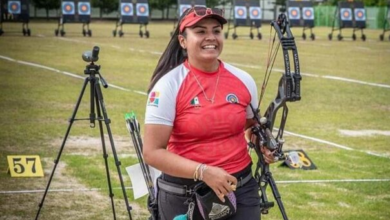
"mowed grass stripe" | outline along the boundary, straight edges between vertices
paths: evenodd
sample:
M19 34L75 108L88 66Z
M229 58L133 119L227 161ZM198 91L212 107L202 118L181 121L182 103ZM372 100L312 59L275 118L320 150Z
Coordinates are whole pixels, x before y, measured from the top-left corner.
M291 170L277 164L270 165L275 181L346 180L389 179L390 167L389 159L368 155L360 150L389 155L388 145L390 138L382 135L355 137L344 136L337 130L390 130L389 123L390 104L388 89L374 86L366 86L334 80L304 76L302 83L302 101L288 104L289 112L286 129L351 147L360 151L348 151L286 134L284 149L304 149L319 169L309 171ZM39 154L44 162L45 175L49 175L53 165L52 161L58 153L59 147L54 140L62 139L82 84L81 80L47 70L0 59L0 105L2 112L0 119L0 171L0 191L19 191L29 189L41 189L46 186L47 178L21 179L10 178L7 173L6 154ZM94 43L101 44L98 64L102 65L101 73L108 83L140 91L145 91L159 56L148 51L163 51L169 39L169 32L172 28L171 23L153 23L148 28L151 33L151 39L141 39L137 36L125 35L124 39L110 36L114 23L95 23L91 26L94 34L92 38L82 38L80 32L80 25L72 24L66 26L69 34L65 39L85 41L91 44L63 40L53 36L57 23L32 22L30 27L34 36L29 37L3 35L0 39L0 55L61 70L84 77L83 71L86 64L81 58L82 52L93 49ZM372 182L346 182L285 184L278 182L278 187L290 219L327 219L346 220L386 219L390 214L390 183L386 181ZM332 41L326 40L329 29L315 27L316 35L325 40L306 41L299 39L301 28L294 29L303 73L315 73L319 75L334 76L389 85L389 57L385 56L390 49L388 42ZM107 187L103 159L98 150L99 146L92 146L87 149L83 146L66 147L61 160L65 169L61 172L56 173L53 184L61 185L76 179L81 185L75 189ZM44 219L112 219L110 207L101 201L108 201L107 192L96 192L103 200L89 197L83 192L73 193L50 193L43 209ZM142 130L146 96L109 87L103 90L106 105L115 142L119 140L131 141L124 123L124 113L134 110L137 114ZM227 62L255 66L260 68L241 67L255 78L257 85L261 85L268 44L267 40L257 41L240 38L236 40L226 39L222 59ZM3 194L0 198L0 211L5 219L26 219L34 215L42 195L38 193L26 194ZM79 121L72 126L71 137L98 138L97 130L89 128L89 122ZM272 74L262 108L262 113L275 95L280 74ZM136 214L141 210L146 211L145 200L133 201L130 189L129 196L134 208L132 213ZM89 115L88 90L77 116L84 117ZM115 193L117 209L125 214L119 219L126 219L121 193ZM274 220L282 218L275 206L264 219ZM136 160L121 158L123 167L134 164ZM368 30L368 38L377 38L380 32ZM110 170L114 177L116 169L110 158ZM237 28L240 33L247 34L247 28ZM280 68L282 60L278 57L275 65ZM128 153L128 147L120 149L122 153ZM90 151L88 157L73 152L84 153ZM133 219L146 219L145 215ZM269 200L274 200L270 191ZM34 37L36 33L45 37ZM127 178L126 186L131 187Z
M84 78L72 73L70 73L41 65L32 63L29 62L16 60L8 57L2 56L0 56L0 58L10 61L32 66L39 68L41 68L59 73L67 75L72 77L84 79ZM293 135L313 141L317 142L324 143L331 146L341 148L347 150L355 150L355 149L335 143L330 142L325 140L321 140L321 139L304 135L300 134L292 133L294 132L284 131L288 134ZM110 84L108 85L111 86L111 87L122 90L124 91L137 93L143 95L147 95L147 93L140 91L127 89L122 87ZM390 156L382 155L374 152L364 151L365 153L376 156L385 157L390 157ZM274 129L278 130L278 127Z

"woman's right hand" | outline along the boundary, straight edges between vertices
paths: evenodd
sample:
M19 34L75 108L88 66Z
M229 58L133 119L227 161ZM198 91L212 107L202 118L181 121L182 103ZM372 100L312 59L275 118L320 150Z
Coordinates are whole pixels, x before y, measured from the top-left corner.
M277 161L273 153L275 152L270 150L267 147L263 146L261 146L260 149L264 157L265 162L269 164L273 163Z
M218 167L212 166L207 166L207 169L203 171L203 180L216 194L222 202L225 202L224 196L231 192L235 190L237 183L237 179L233 176L228 173L223 169Z

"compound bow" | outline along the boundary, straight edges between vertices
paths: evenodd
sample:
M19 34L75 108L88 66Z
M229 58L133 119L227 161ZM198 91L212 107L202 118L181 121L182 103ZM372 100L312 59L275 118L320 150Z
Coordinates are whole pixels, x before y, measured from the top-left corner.
M269 58L260 96L259 103L256 109L251 105L254 114L254 118L258 124L252 128L252 138L249 144L251 148L255 149L258 159L255 174L255 178L261 191L261 214L267 214L269 209L274 206L274 202L269 202L266 193L267 186L270 185L275 199L278 205L284 220L288 219L279 193L275 182L269 169L269 164L265 162L263 155L260 149L263 146L272 151L276 161L285 159L282 149L284 141L283 136L284 129L288 113L288 109L286 102L298 101L301 99L300 92L300 84L301 78L297 48L285 14L280 14L277 20L272 22L271 25L275 31L275 35L272 42L272 49L275 42L276 34L278 34L279 42L275 51L269 50ZM271 73L274 62L280 45L282 45L285 68L284 73L279 82L277 95L275 99L271 102L264 115L261 118L259 109L262 98ZM272 133L275 121L276 114L279 109L282 109L280 124L277 135L274 137ZM290 63L289 52L291 52L293 57L294 72L291 72Z

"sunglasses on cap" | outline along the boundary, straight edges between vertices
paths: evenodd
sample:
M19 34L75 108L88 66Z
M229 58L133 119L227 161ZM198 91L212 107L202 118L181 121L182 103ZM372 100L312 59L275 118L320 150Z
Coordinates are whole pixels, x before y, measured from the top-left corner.
M198 6L197 6L190 8L185 11L181 20L180 27L180 33L182 33L186 27L190 27L192 26L204 18L209 17L211 17L218 20L221 24L222 25L227 23L227 20L223 17L224 11L223 9L214 8L210 8Z
M215 14L223 17L224 15L224 11L223 9L215 8L209 8L201 6L194 6L194 7L187 9L185 13L185 16L189 15L192 12L194 12L195 15L199 17L202 17L208 15Z

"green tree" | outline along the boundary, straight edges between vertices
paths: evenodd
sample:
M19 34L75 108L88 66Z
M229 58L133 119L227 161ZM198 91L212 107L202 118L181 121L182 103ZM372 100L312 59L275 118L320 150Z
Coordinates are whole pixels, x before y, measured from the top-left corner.
M285 6L286 4L286 0L276 0L275 3L277 5Z
M53 9L59 9L61 4L61 1L59 0L32 0L32 4L37 8L41 9L45 9L46 11L46 17L48 20L49 16L49 11Z
M176 5L177 4L177 0L149 0L149 4L150 8L151 11L155 9L163 11L162 12L162 19L165 19L165 16L163 15L166 15L166 18L169 18L169 9L170 9L172 5Z
M216 7L216 6L221 4L221 2L225 2L226 1L216 0L206 0L206 3L207 7L212 8Z
M365 6L386 6L387 4L387 0L362 0ZM346 1L344 0L330 0L326 2L325 3L325 4L330 5L332 5L337 6L339 1Z
M91 3L92 7L98 7L100 10L100 18L102 18L103 13L106 14L116 11L119 9L119 5L118 1L120 0L92 0Z

